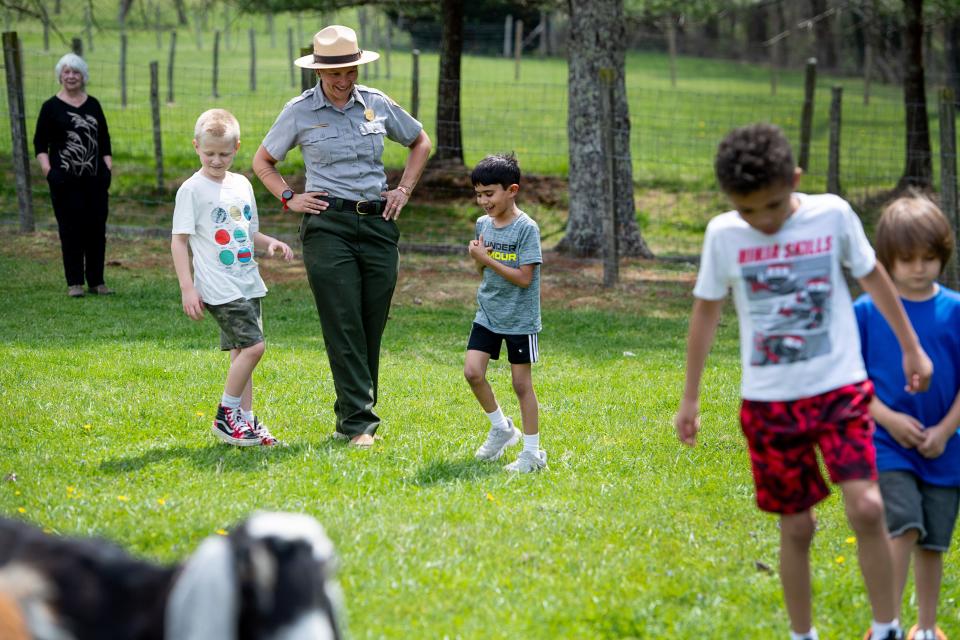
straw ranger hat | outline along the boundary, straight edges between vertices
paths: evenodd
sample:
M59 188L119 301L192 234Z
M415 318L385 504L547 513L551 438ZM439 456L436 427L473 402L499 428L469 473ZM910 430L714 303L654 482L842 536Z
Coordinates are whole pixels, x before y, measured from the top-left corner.
M378 53L371 51L364 51L359 48L355 31L348 27L337 25L331 25L316 33L313 38L313 45L314 53L295 59L294 64L300 67L315 69L332 69L350 67L371 62L380 58Z

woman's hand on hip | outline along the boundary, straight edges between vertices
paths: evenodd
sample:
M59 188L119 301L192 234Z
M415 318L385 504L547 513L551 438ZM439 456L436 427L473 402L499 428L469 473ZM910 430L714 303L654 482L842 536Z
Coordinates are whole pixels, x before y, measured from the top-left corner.
M287 201L287 209L297 212L318 215L325 211L329 205L327 201L321 199L321 196L327 196L328 192L307 192L303 193L295 194L293 198Z
M385 220L395 220L399 217L402 210L409 200L409 196L402 190L398 188L387 191L381 193L381 196L387 201L382 215Z

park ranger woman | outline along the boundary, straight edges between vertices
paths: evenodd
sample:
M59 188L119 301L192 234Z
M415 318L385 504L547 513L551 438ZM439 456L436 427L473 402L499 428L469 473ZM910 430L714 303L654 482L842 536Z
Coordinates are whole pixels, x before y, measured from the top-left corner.
M370 447L380 421L373 409L376 403L380 344L397 278L399 264L397 219L415 187L432 146L420 123L380 91L355 84L358 66L378 59L379 53L360 50L354 30L334 24L315 34L313 41L314 54L295 59L295 65L316 70L318 84L286 104L254 156L253 169L266 188L280 200L284 209L304 214L300 228L305 268L315 299L335 387L336 437L348 439L353 446ZM295 145L300 147L305 162L306 184L304 193L294 193L275 166ZM403 174L395 188L388 187L382 161L385 137L410 148Z

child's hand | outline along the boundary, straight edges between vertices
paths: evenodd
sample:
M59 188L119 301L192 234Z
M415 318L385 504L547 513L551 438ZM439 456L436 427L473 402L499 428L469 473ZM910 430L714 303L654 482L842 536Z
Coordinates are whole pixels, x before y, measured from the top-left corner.
M899 444L905 448L911 448L918 447L924 442L925 438L923 426L916 418L907 414L899 412L891 412L891 415L885 417L882 425Z
M478 239L470 241L468 245L468 251L470 255L478 265L484 265L484 258L488 256L492 251L492 247L485 247L482 234L481 234Z
M188 289L182 290L182 306L184 311L187 316L194 320L201 320L203 317L203 302L198 292L193 286Z
M272 257L277 250L281 251L282 255L285 260L290 261L293 259L293 253L290 247L284 242L274 239L267 245L267 254Z
M925 391L928 389L931 377L933 373L933 365L926 353L918 345L917 350L905 351L902 360L904 373L907 383L904 390L909 393L915 393Z
M692 447L696 445L697 434L700 429L698 400L692 400L683 399L674 420L674 422L678 437L681 442Z
M925 457L931 459L939 457L944 452L949 435L944 425L939 424L932 427L925 429L923 433L923 442L917 446L918 452Z

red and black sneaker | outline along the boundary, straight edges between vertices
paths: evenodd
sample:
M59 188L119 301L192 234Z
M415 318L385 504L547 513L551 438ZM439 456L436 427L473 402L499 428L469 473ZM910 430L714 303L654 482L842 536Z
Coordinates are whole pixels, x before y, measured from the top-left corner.
M241 410L219 405L216 417L213 423L212 428L213 434L226 443L238 446L255 446L261 444L261 439L244 419Z
M255 414L251 428L253 432L260 440L260 444L263 446L273 446L281 444L269 431L265 425L259 421L258 417Z

